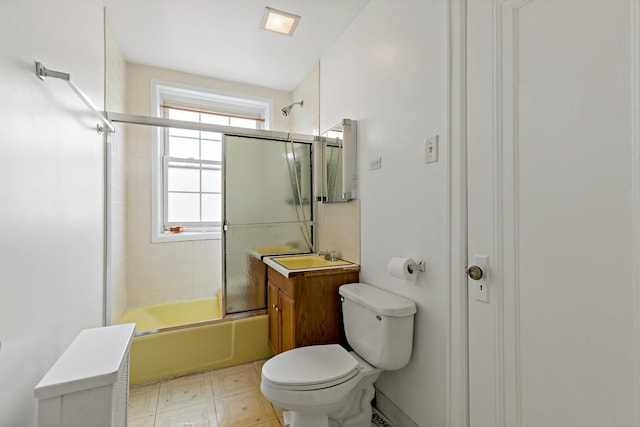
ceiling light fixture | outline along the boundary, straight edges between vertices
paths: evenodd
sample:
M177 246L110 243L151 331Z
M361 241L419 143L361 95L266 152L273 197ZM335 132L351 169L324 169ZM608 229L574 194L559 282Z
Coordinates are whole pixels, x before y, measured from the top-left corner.
M291 36L295 30L301 17L300 16L277 10L266 6L261 22L260 28L282 34Z

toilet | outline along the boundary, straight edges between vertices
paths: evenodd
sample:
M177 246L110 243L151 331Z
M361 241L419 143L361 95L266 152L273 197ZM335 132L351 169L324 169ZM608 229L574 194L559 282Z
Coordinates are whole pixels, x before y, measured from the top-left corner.
M383 371L401 369L408 363L411 355L413 336L413 319L417 309L414 302L363 283L352 283L340 287L344 325L347 341L354 351L349 352L338 344L318 345L297 348L279 354L268 360L262 367L261 392L274 404L285 410L285 421L292 427L370 427L372 413L371 402L376 392L373 385Z

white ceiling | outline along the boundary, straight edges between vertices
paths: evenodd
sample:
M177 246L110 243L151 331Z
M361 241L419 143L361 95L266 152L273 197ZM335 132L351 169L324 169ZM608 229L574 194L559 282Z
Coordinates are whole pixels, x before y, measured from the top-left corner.
M128 61L222 79L289 91L293 89L370 0L104 0L110 28L115 35L124 56ZM258 28L266 6L302 16L293 37L277 34Z

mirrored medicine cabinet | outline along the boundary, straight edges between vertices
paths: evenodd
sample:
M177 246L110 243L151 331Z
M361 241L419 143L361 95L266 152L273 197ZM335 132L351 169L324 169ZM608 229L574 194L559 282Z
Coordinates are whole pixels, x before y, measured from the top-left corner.
M356 120L344 119L340 123L323 133L321 138L317 141L318 145L314 149L314 164L323 166L319 168L314 167L315 174L314 178L315 186L314 191L316 200L325 203L347 202L355 198L356 174Z

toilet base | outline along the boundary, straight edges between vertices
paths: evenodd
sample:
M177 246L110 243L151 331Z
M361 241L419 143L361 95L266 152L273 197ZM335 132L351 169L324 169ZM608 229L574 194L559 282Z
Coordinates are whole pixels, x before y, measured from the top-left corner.
M284 424L293 427L301 426L310 427L330 427L328 416L325 414L313 414L290 411L283 411Z
M375 389L373 385L379 376L379 371L369 375L364 376L354 391L341 406L340 408L328 414L324 414L315 412L293 411L284 411L284 417L285 425L292 427L371 427L372 409L371 402L375 395Z

